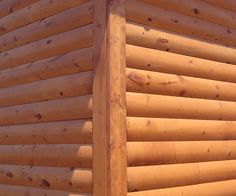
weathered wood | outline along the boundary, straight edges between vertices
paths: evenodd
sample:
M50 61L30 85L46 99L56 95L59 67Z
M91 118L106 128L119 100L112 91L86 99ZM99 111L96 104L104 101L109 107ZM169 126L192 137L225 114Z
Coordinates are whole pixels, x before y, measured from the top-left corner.
M197 58L166 52L153 49L140 47L132 45L126 45L127 65L129 67L139 69L154 71L174 74L190 76L209 79L217 80L236 83L236 66L224 63Z
M93 162L94 160L93 169L93 196L123 196L127 195L127 166L126 143L126 100L125 93L126 89L125 80L125 6L125 0L116 0L112 1L106 0L96 0L94 3L94 75L93 102Z
M26 124L20 125L4 126L0 126L0 145L18 145L23 144L21 145L28 144L92 144L92 124L91 120L75 120L73 121L50 122L48 123Z
M29 5L39 1L40 0L9 0L5 1L1 1L0 4L0 9L1 7L0 14L0 18L1 18L10 14L12 14L12 13Z
M177 97L169 96L153 95L134 93L127 93L127 110L128 116L146 117L169 118L180 118L193 119L216 120L236 120L236 102L231 102L219 101L198 99Z
M31 187L49 189L69 191L80 193L92 193L92 172L91 170L68 168L45 167L27 166L2 165L0 166L0 183L2 184L15 185Z
M167 164L186 163L216 161L227 160L231 160L236 159L236 141L181 141L177 141L175 142L128 142L127 146L128 152L128 166L143 166L152 165Z
M0 185L0 196L27 196L25 195L30 196L56 196L92 196L89 194L79 194L66 192L64 191L48 190L41 188L33 188L20 186L8 185Z
M87 49L82 49L57 56L45 59L31 63L19 66L0 72L0 88L4 88L20 84L33 82L36 81L43 80L59 76L67 75L80 72L92 70L92 48L85 48Z
M236 178L235 166L236 162L234 159L229 161L207 162L201 163L179 164L166 165L152 166L130 167L128 169L128 189L130 192L137 191L165 188L181 186L191 185L210 182L222 181L227 180L231 180Z
M147 118L133 117L127 117L127 133L128 141L198 141L221 140L236 140L236 122L232 121L222 121L200 120L178 119Z
M232 29L208 22L184 15L179 14L179 13L167 10L154 6L149 5L135 0L128 0L126 8L127 18L130 21L143 24L169 30L175 32L177 32L212 41L222 43L227 45L236 46L236 30Z
M92 77L93 75L91 71L87 72L78 73L66 76L58 77L46 80L39 81L31 83L16 86L7 88L0 89L0 107L5 106L17 105L36 102L52 100L57 99L65 99L65 98L78 96L92 94Z
M221 7L225 9L231 10L235 12L236 12L236 4L235 0L223 0L225 1L219 0L202 0L209 3L210 3L219 7Z
M73 29L83 26L92 22L92 14L93 10L91 1L89 3L73 8L52 16L39 21L19 29L17 29L1 36L0 37L0 51L5 51L26 44L51 36L57 34Z
M37 41L27 45L16 48L6 52L0 53L0 70L6 69L12 67L23 64L29 63L46 58L72 51L92 46L92 25L86 25L86 26L76 29L63 33L50 37Z
M17 165L42 166L66 167L90 168L92 167L92 147L89 145L67 144L65 145L60 144L56 145L0 145L0 164Z
M23 124L28 123L43 122L63 120L70 120L90 118L92 117L92 104L91 95L86 95L88 96L83 96L58 100L49 101L20 105L6 107L0 108L0 125Z
M235 29L236 27L236 13L228 10L222 9L222 6L218 7L208 3L203 2L205 1L191 0L140 0L145 3L146 3L167 9L175 11L179 13L185 14L191 16L204 20L224 26Z
M28 6L23 8L16 12L5 17L0 19L0 35L4 34L8 32L29 24L39 20L43 20L48 17L56 14L63 11L80 5L89 1L90 0L66 0L68 1L62 0L58 0L54 1L50 0L42 0L37 3Z
M153 27L143 25L139 25L131 23L127 23L127 43L130 44L150 48L167 51L201 58L211 60L218 61L226 63L236 64L236 59L235 52L236 54L236 49L228 47L222 45L218 45L212 42L207 42L189 37L166 31L158 29Z
M128 68L126 73L127 77L127 91L145 93L155 94L162 95L167 95L185 97L200 98L207 99L229 101L236 101L236 84L234 83L221 82L213 80L209 80L183 76L179 75L167 74L156 72L133 69ZM0 93L1 96L1 90Z
M227 180L225 181L215 182L189 186L185 186L172 188L161 189L145 191L133 192L129 193L128 196L157 196L155 195L162 196L201 196L210 196L208 195L220 196L227 195L232 196L236 194L236 180Z

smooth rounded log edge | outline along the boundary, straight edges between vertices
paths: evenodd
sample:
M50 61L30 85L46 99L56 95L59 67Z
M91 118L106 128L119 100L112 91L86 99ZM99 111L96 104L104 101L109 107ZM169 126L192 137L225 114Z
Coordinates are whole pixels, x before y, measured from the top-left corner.
M129 92L126 93L127 97L127 115L135 117L145 117L168 118L180 118L191 119L214 120L225 120L236 121L236 103L234 102L219 101L189 98L176 97L170 96L155 95L147 94L133 93Z
M235 79L236 71L236 66L234 65L219 62L188 56L153 49L136 46L127 44L126 47L127 63L127 67L146 70L173 74L190 76L195 77L216 80L236 83L236 77Z
M1 52L9 50L23 45L28 44L47 37L77 28L92 23L92 13L93 11L91 2L85 4L78 7L73 8L52 16L48 17L41 21L36 22L26 26L7 33L0 36L0 50ZM67 19L70 18L70 20Z
M162 189L145 191L133 192L128 193L128 196L178 196L205 196L210 196L208 195L220 196L224 195L233 196L236 194L236 180L228 180L224 181L217 182L198 184L199 185L186 186L171 188Z
M56 56L26 64L22 65L2 71L0 71L0 88L5 88L21 84L33 82L41 80L44 80L65 75L92 70L92 48L86 48L66 53Z
M127 117L127 135L128 141L189 141L200 141L223 140L236 140L236 122L234 121L203 120L179 119L150 118L134 117Z
M40 0L8 0L6 1L1 1L0 4L1 10L0 14L0 18L2 18L15 12L18 10L19 10L29 5L39 1Z
M1 184L0 187L0 196L27 196L48 196L93 196L89 194L83 194L73 193L62 191L52 190L48 190L41 188L32 188L28 187L11 185Z
M0 126L0 145L11 145L44 144L92 144L92 123L91 119L89 120L80 120L66 121L50 122L44 123L26 124L18 125L4 126Z
M162 30L149 26L138 24L128 22L126 26L127 39L127 43L133 45L166 51L200 58L232 64L236 64L236 58L235 54L236 52L236 48L228 47L211 42L207 42L199 39L193 39L193 38L168 31Z
M48 101L28 104L12 106L0 108L0 125L11 125L22 124L42 122L59 121L69 120L90 119L92 116L92 100L91 95L85 95L87 96L82 96L64 99L58 100Z
M183 14L197 18L217 24L230 28L235 29L236 27L236 13L229 10L226 10L221 7L218 7L214 5L207 3L203 1L194 0L188 1L190 0L157 0L159 1L153 0L141 0L142 2L166 9L174 11Z
M236 141L177 141L173 142L127 142L128 155L127 153L128 159L128 166L137 166L158 165L167 164L186 163L190 163L205 162L214 161L231 160L236 159Z
M126 71L127 91L134 92L153 94L186 97L208 99L214 100L231 101L236 101L236 83L221 82L213 80L201 79L193 77L189 77L180 75L160 73L158 72L149 71L134 69L127 68Z
M164 9L154 6L143 3L136 0L128 0L126 5L127 20L138 23L142 23L142 24L160 28L179 33L182 33L190 36L212 41L218 43L229 46L236 46L236 30L227 28L219 25L185 15L179 14L179 13Z
M57 190L70 191L80 193L92 193L92 172L91 170L72 168L62 167L64 168L50 167L25 166L5 165L0 165L0 184L14 185L31 187Z
M65 54L64 53L85 48L92 46L92 37L93 39L92 30L92 24L90 24L85 26L72 30L59 34L37 41L30 44L13 49L6 52L0 53L0 70L2 70L17 66L28 63L30 63L57 55Z
M50 79L38 81L31 83L19 85L12 87L0 89L0 107L10 106L36 102L53 100L79 96L87 95L92 93L92 84L93 76L92 71L86 72L78 73L70 75L58 77Z
M89 0L66 0L68 1L60 0L55 1L47 0L42 0L37 3L35 3L17 11L5 17L0 19L0 24L1 28L0 31L0 35L2 35L10 31L12 31L23 26L25 26L36 21L49 17L65 10L68 9L78 6L84 3L89 2Z
M155 189L168 188L180 186L193 185L203 183L214 182L218 181L231 180L236 178L236 173L235 166L236 162L234 159L229 161L206 162L200 163L176 164L166 165L152 166L130 167L128 169L128 188L129 192Z

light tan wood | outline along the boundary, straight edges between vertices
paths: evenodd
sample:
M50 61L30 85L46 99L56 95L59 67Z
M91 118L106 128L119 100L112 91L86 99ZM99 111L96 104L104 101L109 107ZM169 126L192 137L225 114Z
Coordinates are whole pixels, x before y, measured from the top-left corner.
M92 69L92 55L91 48L87 48L56 56L31 63L19 66L2 71L0 71L0 88L4 88L12 86L19 84L28 83L41 80L52 78L59 76L67 75L84 71L88 71Z
M210 182L214 182L227 180L231 180L236 178L236 173L235 168L236 160L231 160L229 161L207 162L200 163L180 164L162 165L156 166L128 167L128 189L130 192L134 191L138 191L156 189L173 187L191 185Z
M209 3L210 3L219 7L221 7L225 9L231 10L235 12L236 12L236 2L233 0L223 0L225 1L219 0L202 0Z
M48 189L59 190L71 191L79 193L92 193L92 174L91 170L68 168L45 167L27 166L2 165L0 166L0 183L3 184L15 185L31 187Z
M133 68L153 71L183 75L196 77L223 81L232 82L236 83L236 77L235 79L236 71L236 66L228 64L199 58L195 58L190 56L186 56L178 54L166 52L158 50L130 45L126 45L127 66Z
M92 144L92 124L91 120L75 120L73 121L50 122L48 123L26 124L20 125L4 126L0 126L0 145L9 145L32 144Z
M65 145L60 144L56 145L0 145L0 160L1 164L16 165L44 166L65 167L92 168L92 148L90 145L68 144Z
M236 30L232 29L208 22L184 15L179 14L179 13L163 9L159 7L149 5L136 0L128 0L127 2L126 11L127 15L127 19L134 22L169 30L175 32L177 32L204 39L205 40L210 40L216 42L222 43L227 45L236 46Z
M236 121L223 121L201 120L179 119L148 118L132 117L127 117L127 133L128 141L198 141L221 140L236 140Z
M236 193L236 180L226 180L228 181L224 181L209 183L200 184L198 185L186 186L171 188L153 190L136 192L132 192L127 195L130 196L157 196L155 195L162 196L190 196L188 195L195 196L207 196L212 195L217 196L221 196L225 195L230 196L234 196Z
M0 4L1 9L0 12L0 18L1 18L10 14L12 14L12 13L29 5L39 1L40 0L8 0L6 1L1 1Z
M139 25L132 23L127 23L127 43L130 44L150 48L167 51L175 53L182 54L195 57L227 63L236 64L236 59L235 52L236 54L236 49L228 47L222 45L218 45L213 42L207 42L178 34L174 33L148 26L143 25Z
M236 102L231 102L219 101L198 99L186 98L169 96L153 95L134 93L127 93L127 110L128 116L146 117L169 118L182 118L193 119L216 120L236 120Z
M27 196L25 195L32 196L56 196L92 196L89 194L81 194L71 193L63 191L49 190L41 188L33 188L20 186L6 185L0 185L0 196Z
M67 120L90 118L92 117L92 104L91 95L83 96L58 100L34 103L14 106L0 108L0 125L23 124L29 123L44 122L52 121Z
M231 160L236 159L236 141L187 141L165 142L128 142L128 166L145 166L150 165L169 164L184 163L203 162L212 161Z
M92 22L92 13L93 11L91 2L85 4L78 7L73 8L52 16L39 21L21 28L15 30L1 36L0 37L0 51L5 51L26 44L51 36L57 34L73 29L83 26Z
M236 27L236 13L228 10L222 9L222 6L218 7L208 3L203 2L205 1L191 0L141 0L142 2L146 3L167 9L172 10L179 13L187 15L204 20L224 26L235 29Z
M236 88L236 84L234 83L221 82L213 80L199 79L200 78L182 76L182 75L167 74L156 72L133 69L128 68L126 72L127 78L127 91L145 93L155 94L162 95L167 95L185 97L199 98L217 100L232 101L236 101L236 94L235 90Z
M29 24L39 20L43 20L48 17L56 14L63 11L80 5L89 1L90 0L66 0L68 1L62 0L58 0L54 1L50 0L42 0L37 3L28 6L23 8L16 12L5 17L0 19L0 24L1 28L0 31L0 35L2 35L8 32Z
M125 80L125 6L125 0L116 0L112 1L106 0L96 0L94 3L94 58L94 77L93 100L93 164L93 196L127 196L127 166L126 143L126 100L125 93L126 89Z
M0 89L0 107L6 106L17 105L36 102L52 100L57 99L65 99L65 98L78 96L92 94L92 77L93 75L91 71L87 72L78 73L66 76L58 77L46 80L43 80L31 83L16 86L2 89Z
M76 29L63 33L50 37L37 41L27 45L16 48L6 52L0 53L0 70L6 69L12 67L23 64L29 63L46 58L72 51L92 46L92 25L86 25L86 26Z

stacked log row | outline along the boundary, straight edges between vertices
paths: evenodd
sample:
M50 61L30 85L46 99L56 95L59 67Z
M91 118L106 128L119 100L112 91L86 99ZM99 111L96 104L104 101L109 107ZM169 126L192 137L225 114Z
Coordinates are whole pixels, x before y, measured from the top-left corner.
M235 185L236 173L235 167L236 153L235 149L236 145L236 81L235 76L236 72L235 23L235 12L222 6L216 6L221 1L173 0L128 0L126 5L127 17L126 31L127 35L127 67L126 71L127 87L127 118L128 186L129 196L140 196L169 195L173 196L188 195L236 195Z
M50 196L83 196L92 194L92 82L93 78L92 67L93 27L93 5L91 0L60 0L56 1L48 0L9 0L0 2L0 126L0 196L10 196L17 195L42 196L46 195Z

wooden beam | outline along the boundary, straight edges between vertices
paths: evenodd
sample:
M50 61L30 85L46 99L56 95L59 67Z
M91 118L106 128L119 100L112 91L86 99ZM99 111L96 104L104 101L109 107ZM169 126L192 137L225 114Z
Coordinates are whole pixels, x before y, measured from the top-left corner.
M126 90L125 77L125 0L96 0L94 3L94 75L93 98L93 177L94 181L93 186L93 196L127 196L127 164L126 141L126 99L125 94Z

